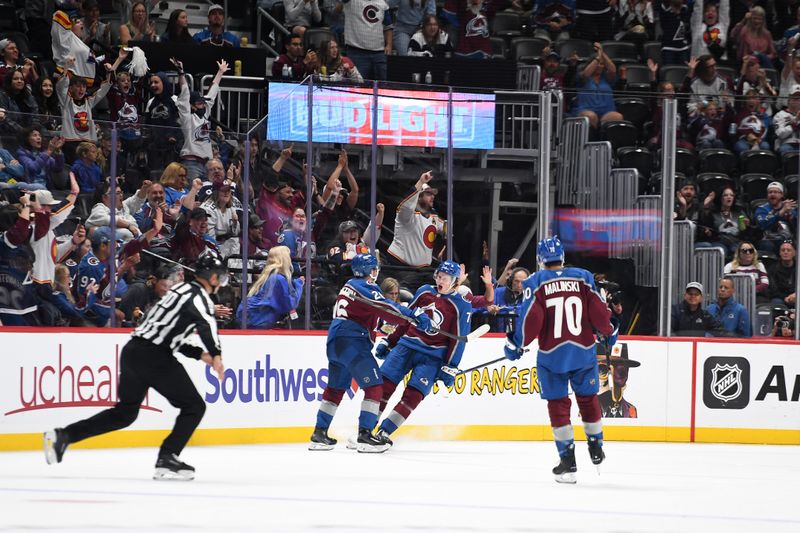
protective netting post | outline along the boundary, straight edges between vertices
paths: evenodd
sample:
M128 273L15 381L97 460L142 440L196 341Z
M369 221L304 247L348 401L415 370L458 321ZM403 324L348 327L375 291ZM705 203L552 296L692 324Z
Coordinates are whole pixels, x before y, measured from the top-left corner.
M672 279L670 268L673 263L673 234L672 221L674 189L677 115L677 101L673 98L666 98L663 103L662 154L661 229L661 239L659 302L659 336L668 336L671 330L671 310Z

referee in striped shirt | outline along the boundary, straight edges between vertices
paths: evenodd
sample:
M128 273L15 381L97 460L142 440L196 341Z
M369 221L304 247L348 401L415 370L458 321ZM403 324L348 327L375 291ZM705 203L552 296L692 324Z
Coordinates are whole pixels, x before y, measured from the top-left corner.
M46 460L49 464L60 462L68 445L91 437L127 427L135 421L148 389L152 387L180 411L172 431L163 442L159 451L154 479L190 480L194 478L194 468L178 459L180 454L204 415L206 405L183 366L172 354L177 351L188 357L201 360L214 368L221 382L224 378L221 348L214 313L214 304L209 296L227 283L228 274L222 262L212 253L198 259L194 280L174 287L150 310L121 352L118 400L115 406L89 418L45 433L44 442ZM189 338L196 330L204 348L189 343Z

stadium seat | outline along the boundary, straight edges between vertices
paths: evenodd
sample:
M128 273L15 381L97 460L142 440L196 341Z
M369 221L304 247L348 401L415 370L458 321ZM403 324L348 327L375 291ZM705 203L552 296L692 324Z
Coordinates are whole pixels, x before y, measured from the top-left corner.
M718 74L734 83L738 77L738 73L736 69L731 68L717 65L716 69Z
M316 51L319 51L323 42L333 39L335 37L328 27L321 27L319 28L308 28L304 34L304 46L306 50L312 49Z
M491 46L492 50L492 57L497 58L507 58L506 45L505 40L501 37L490 37Z
M662 172L652 172L650 179L650 193L655 195L661 194L662 184ZM676 192L686 180L686 176L684 174L676 172L674 181L675 181L674 187L675 187Z
M683 81L689 68L683 65L668 65L662 67L659 71L659 81L667 81L673 84L677 90L683 82Z
M620 148L617 153L618 159L618 168L634 168L638 171L640 178L648 182L650 178L652 169L652 159L650 151L646 148L629 146Z
M629 85L632 84L647 84L649 87L650 81L650 73L647 66L639 64L632 64L628 65L625 65L626 69L626 79Z
M726 174L718 172L705 172L698 175L696 179L700 197L706 197L711 191L715 191L718 195L723 186L735 186L733 180Z
M605 53L610 59L616 63L633 63L639 61L637 48L634 43L625 41L603 41L601 44Z
M518 37L511 40L511 58L518 62L529 63L537 62L541 59L543 49L549 45L548 41L544 39L528 37Z
M766 150L747 150L739 154L740 160L741 174L757 173L773 175L777 170L779 165L777 156L772 151Z
M39 56L32 51L28 37L24 32L18 31L2 31L0 34L0 40L8 38L15 42L21 54L27 57L36 57Z
M500 37L517 37L521 35L522 20L517 13L506 11L496 12L491 22L491 34Z
M601 125L601 135L603 139L610 142L614 151L622 147L635 146L638 138L638 130L631 122L625 120L621 121L608 121Z
M11 2L0 0L0 31L21 31L22 29L18 19L15 5Z
M685 148L676 148L676 154L675 167L676 171L684 174L688 176L693 176L696 174L697 158L693 151Z
M650 108L643 99L637 98L620 98L615 101L617 110L623 115L624 119L633 123L636 128L641 131L646 121L652 118L652 114Z
M797 200L798 198L798 183L800 180L800 174L791 174L784 177L784 183L786 191L785 196L792 199Z
M787 152L782 155L782 168L784 176L792 174L796 174L800 173L800 152Z
M661 55L662 43L659 41L651 41L645 43L643 47L643 54L642 61L645 65L648 59L652 59L656 63L660 65L661 63Z
M731 175L735 173L737 166L736 161L736 157L731 151L724 149L711 148L701 150L698 155L700 166L700 170L704 172L719 172Z
M577 53L579 60L587 60L595 55L593 45L590 41L581 39L566 39L566 40L555 42L556 49L564 62L575 52Z
M744 174L740 177L739 182L741 192L745 200L749 202L750 201L762 199L766 199L767 185L775 179L770 175L764 174L750 173L748 174Z

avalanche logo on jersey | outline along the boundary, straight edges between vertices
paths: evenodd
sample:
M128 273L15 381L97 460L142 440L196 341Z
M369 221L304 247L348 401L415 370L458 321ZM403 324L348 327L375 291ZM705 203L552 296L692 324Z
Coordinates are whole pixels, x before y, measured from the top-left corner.
M430 249L433 249L434 244L436 236L436 229L435 225L430 225L424 230L423 237L423 242L426 247Z
M489 37L488 22L485 16L481 14L475 14L477 15L465 24L465 37Z
M194 137L195 141L200 142L210 142L209 126L209 122L204 122L204 124L198 128L195 129L194 133Z
M96 266L100 264L100 262L98 258L93 256L87 259L88 264L92 266Z
M433 302L425 306L420 307L429 317L433 326L437 329L441 329L441 326L444 320L444 316L440 310L436 308L436 304L437 303ZM420 333L424 333L429 336L433 336L437 334L433 333L419 331Z

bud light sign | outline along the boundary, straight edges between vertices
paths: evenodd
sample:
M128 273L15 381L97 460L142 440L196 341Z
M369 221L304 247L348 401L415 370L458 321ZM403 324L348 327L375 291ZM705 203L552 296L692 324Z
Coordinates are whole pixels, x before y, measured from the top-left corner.
M434 147L448 147L448 93L442 92L378 89L377 140L379 145ZM312 142L355 144L371 144L373 135L373 91L369 88L339 87L314 87L312 99ZM494 149L495 111L495 96L491 94L469 93L452 93L452 139L454 148L477 149ZM308 141L308 86L288 83L269 83L267 140L279 141Z

